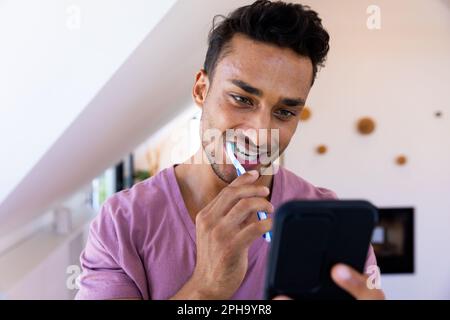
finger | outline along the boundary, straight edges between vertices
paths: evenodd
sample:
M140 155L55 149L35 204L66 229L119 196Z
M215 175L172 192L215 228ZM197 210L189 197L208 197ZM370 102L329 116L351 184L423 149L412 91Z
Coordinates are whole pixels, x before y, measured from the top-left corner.
M254 185L243 185L241 186L229 186L223 189L218 196L216 201L209 211L213 220L217 220L227 214L241 199L253 197L261 197L265 198L270 194L270 190L266 186Z
M243 250L248 248L252 244L254 240L271 230L272 226L272 218L267 219L251 223L243 229L237 233L233 239L234 244L237 248L237 250Z
M259 177L259 172L256 170L251 170L240 176L239 176L230 183L230 186L240 186L242 185L254 183Z
M258 179L259 175L258 171L254 170L251 170L240 176L233 181L229 186L234 187L252 183L256 181ZM217 196L211 201L208 204L202 211L206 212L208 211L215 206L218 201L221 200L223 201L222 197L227 187L220 192L218 196ZM262 193L266 193L268 191L262 191ZM250 194L252 190L249 190Z
M219 235L220 233L222 239L229 239L241 230L250 224L255 222L255 219L251 219L251 215L256 215L258 211L265 211L269 213L272 213L274 209L271 203L264 198L258 197L248 198L242 199L222 218L217 226L217 231Z
M367 276L359 273L359 272L349 266L342 264L337 264L332 268L331 272L331 276L335 283L350 294L357 299L383 299L384 295L381 290L371 289L367 286Z
M228 228L235 229L239 225L245 221L252 214L256 215L258 211L264 211L269 214L273 213L274 209L273 205L266 199L261 197L252 197L239 200L233 208L227 213L222 222Z

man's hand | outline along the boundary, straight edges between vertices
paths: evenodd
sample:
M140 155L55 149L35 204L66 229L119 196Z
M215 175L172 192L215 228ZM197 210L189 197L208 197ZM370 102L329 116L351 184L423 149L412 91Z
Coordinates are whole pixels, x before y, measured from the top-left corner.
M368 281L369 275L361 274L357 271L349 266L342 264L337 264L332 268L331 272L331 276L335 283L354 297L359 300L385 300L385 295L381 289L372 288L368 285Z
M192 276L188 281L172 299L229 299L241 285L247 271L248 263L248 250L253 241L271 229L272 225L271 219L256 221L250 218L258 211L265 211L272 214L274 208L266 198L270 192L267 187L253 184L259 176L257 171L251 171L238 177L218 194L216 198L196 215L196 230L197 260L195 269Z
M335 283L354 297L359 300L384 300L385 296L382 290L374 288L371 289L368 284L369 275L361 274L349 266L342 264L337 264L332 268L331 272L331 276ZM278 296L273 299L276 300L291 300L291 298L284 296Z

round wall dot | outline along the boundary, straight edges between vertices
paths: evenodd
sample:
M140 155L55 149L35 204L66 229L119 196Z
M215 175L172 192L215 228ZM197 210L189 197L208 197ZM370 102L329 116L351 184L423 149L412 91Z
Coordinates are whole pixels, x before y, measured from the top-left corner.
M438 118L442 117L442 112L440 111L436 111L435 114L436 117Z
M374 120L373 121L370 117L360 118L357 124L357 128L360 133L360 134L367 135L371 134L375 129L376 126Z
M406 164L407 162L407 157L403 155L398 155L400 156L397 156L396 160L396 164L400 166L402 166Z
M311 111L309 107L305 106L302 111L300 115L300 120L304 121L308 120L311 116Z
M319 145L316 149L316 151L318 154L322 154L321 155L326 153L327 151L327 146L323 145Z

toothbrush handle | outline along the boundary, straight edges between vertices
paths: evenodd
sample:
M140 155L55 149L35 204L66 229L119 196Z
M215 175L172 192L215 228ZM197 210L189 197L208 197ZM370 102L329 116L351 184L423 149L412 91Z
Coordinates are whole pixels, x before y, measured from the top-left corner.
M258 211L257 214L259 220L263 220L267 219L267 213L263 211ZM263 235L263 237L266 241L270 243L272 238L272 234L270 230Z
M261 236L266 240L265 241L270 243L272 238L272 234L270 230ZM262 220L267 219L267 213L263 211L258 211L257 214L259 220ZM238 170L236 170L238 176L242 175L240 174L242 173Z

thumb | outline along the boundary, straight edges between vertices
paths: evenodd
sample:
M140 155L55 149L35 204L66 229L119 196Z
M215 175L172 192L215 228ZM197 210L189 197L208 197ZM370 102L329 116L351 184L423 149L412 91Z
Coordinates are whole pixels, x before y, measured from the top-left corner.
M367 291L366 284L366 277L347 265L341 264L337 264L332 268L331 273L332 278L336 284L349 293L354 297L358 299L364 299L366 295Z

